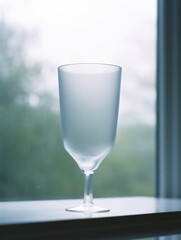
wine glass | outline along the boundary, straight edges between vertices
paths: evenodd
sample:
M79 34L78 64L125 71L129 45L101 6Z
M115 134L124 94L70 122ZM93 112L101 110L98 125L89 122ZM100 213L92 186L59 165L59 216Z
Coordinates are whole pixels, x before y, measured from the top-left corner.
M103 160L111 151L115 142L118 115L120 91L121 73L122 69L118 66L109 64L93 63L83 63L81 64L69 64L58 67L59 91L61 126L61 130L64 147L77 163L84 174L85 178L85 183L83 205L65 209L68 211L83 212L87 213L98 212L105 212L110 210L93 205L92 184L92 178L95 171Z

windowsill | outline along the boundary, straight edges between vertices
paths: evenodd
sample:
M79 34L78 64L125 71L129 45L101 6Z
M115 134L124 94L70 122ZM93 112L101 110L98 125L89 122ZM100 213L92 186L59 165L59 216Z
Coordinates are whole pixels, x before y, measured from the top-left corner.
M7 202L0 202L0 234L8 239L30 239L51 239L68 238L77 239L95 238L99 239L109 237L144 237L181 233L181 200L177 199L159 199L148 197L128 197L126 198L115 198L95 199L95 204L96 204L102 207L110 208L110 212L104 213L95 213L91 215L87 215L80 213L73 213L65 211L65 207L80 205L82 200L67 200L33 201Z

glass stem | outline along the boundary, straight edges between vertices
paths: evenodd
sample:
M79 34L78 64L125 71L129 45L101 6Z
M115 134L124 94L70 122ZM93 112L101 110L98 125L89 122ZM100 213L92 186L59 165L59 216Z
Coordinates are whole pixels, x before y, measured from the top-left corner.
M88 173L84 172L84 197L83 204L88 206L93 205L93 201L92 188L92 181L93 173Z

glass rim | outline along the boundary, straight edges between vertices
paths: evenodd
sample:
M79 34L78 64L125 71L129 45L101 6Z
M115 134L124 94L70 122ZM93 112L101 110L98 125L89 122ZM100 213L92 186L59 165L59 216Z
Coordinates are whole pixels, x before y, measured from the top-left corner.
M80 65L78 66L83 65L96 65L107 66L117 68L121 70L122 70L122 66L121 68L119 65L107 63L98 63L90 62L92 63L86 62L88 63L73 63L63 64L57 67L57 69L62 69L64 67L69 67L74 66L78 65L76 66Z

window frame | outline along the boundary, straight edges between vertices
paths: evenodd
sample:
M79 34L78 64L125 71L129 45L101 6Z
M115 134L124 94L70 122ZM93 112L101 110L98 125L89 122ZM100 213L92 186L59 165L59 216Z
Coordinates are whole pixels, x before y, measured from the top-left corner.
M158 199L151 197L129 197L125 198L111 198L99 199L95 200L110 207L111 211L107 214L101 213L94 215L88 215L65 212L65 208L68 201L72 206L77 205L77 200L60 200L38 201L10 202L2 204L2 216L6 213L6 218L3 225L0 224L0 235L1 239L39 239L37 240L43 239L47 240L52 239L127 239L144 238L167 235L174 234L181 234L181 211L178 210L181 203L181 199L177 200L171 199ZM30 206L32 207L32 211L30 211Z
M180 159L181 153L181 107L178 106L181 105L181 82L181 66L178 65L181 64L181 29L179 25L181 21L181 1L177 0L169 1L171 0L158 0L157 3L157 106L156 115L157 119L156 136L156 196L159 197L181 198L181 163Z

